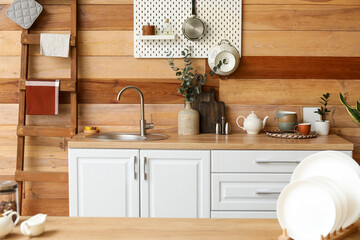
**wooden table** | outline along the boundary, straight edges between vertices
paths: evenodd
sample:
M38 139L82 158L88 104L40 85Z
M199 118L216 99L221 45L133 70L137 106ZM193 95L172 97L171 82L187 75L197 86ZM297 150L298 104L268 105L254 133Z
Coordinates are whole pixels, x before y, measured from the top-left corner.
M61 239L70 240L114 239L139 240L185 240L190 239L203 240L250 240L254 239L259 240L277 240L281 233L281 229L276 219L166 219L144 218L80 218L58 217L48 217L46 224L46 232L41 236L35 239L46 239L57 240ZM4 239L30 239L20 234L19 225ZM354 235L347 238L349 240L360 240L360 231ZM21 219L26 220L26 216Z

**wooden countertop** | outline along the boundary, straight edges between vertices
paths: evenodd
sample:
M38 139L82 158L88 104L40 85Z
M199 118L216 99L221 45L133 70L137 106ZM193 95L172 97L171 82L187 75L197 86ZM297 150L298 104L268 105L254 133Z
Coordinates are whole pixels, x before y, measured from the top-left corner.
M203 134L192 136L184 136L175 134L169 135L169 138L165 140L142 142L120 142L100 141L86 138L82 132L68 142L69 148L101 148L144 149L191 149L206 150L217 149L232 150L230 149L247 150L348 150L352 151L354 149L354 145L346 140L336 135L321 136L311 139L281 139L268 137L264 134L255 135L239 134L223 135L207 134Z
M241 239L248 240L277 240L282 231L277 219L167 219L145 218L81 218L59 217L47 217L46 228L45 233L36 239L45 239L58 240L62 239L69 240L80 240L84 239L89 240L111 239L128 240L166 240L164 239L179 240L237 240ZM21 235L19 225L17 225L11 234L7 235L3 240L15 239L19 240L24 239L28 240L30 238ZM360 232L359 232L345 239L350 240L360 239ZM22 217L25 221L28 217Z

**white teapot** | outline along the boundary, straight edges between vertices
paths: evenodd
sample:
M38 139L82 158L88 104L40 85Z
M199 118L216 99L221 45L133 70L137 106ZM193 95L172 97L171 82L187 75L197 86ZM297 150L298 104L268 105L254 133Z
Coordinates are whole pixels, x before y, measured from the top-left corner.
M8 211L3 214L3 217L0 218L0 239L4 237L12 231L12 230L16 225L19 222L20 218L18 213L13 211ZM16 215L16 218L14 223L12 219L13 215Z
M268 116L267 116L262 120L252 111L250 115L246 118L243 116L239 116L236 120L238 127L244 130L249 134L257 134L265 127L266 121L268 118ZM243 128L238 122L240 118L243 118L244 120Z

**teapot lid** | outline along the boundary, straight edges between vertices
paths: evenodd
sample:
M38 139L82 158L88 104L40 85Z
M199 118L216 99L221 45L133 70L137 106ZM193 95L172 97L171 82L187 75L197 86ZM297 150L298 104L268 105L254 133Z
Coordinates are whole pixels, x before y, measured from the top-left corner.
M254 118L260 118L253 112L255 111L251 111L251 115L250 113L247 118L251 118L249 119Z
M0 181L0 193L3 192L11 192L16 190L17 188L17 183L13 181Z

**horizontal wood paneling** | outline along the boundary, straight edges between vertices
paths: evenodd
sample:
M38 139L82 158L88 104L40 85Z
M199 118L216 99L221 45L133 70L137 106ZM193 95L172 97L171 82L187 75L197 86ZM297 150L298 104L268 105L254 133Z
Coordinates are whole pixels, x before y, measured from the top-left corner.
M244 5L243 10L243 29L246 30L342 30L360 30L360 25L359 6L335 5L248 5ZM133 30L133 4L116 4L112 5L106 4L101 5L85 4L79 6L80 15L79 18L79 26L80 30ZM44 5L44 10L31 29L36 30L45 29L50 30L69 30L69 7L65 5ZM20 27L7 18L5 14L8 5L0 5L0 22L2 22L0 30L20 30Z
M239 68L228 78L233 79L360 79L360 58L356 57L289 57L269 56L259 57L253 56L255 57L242 57Z
M316 79L241 79L220 80L220 100L225 102L228 104L249 104L264 105L268 104L277 105L292 105L315 106L319 106L319 99L322 94L328 92L330 93L330 99L329 104L336 105L341 105L339 98L339 92L345 93L350 104L356 104L356 100L360 100L360 80L350 80Z
M360 3L356 0L242 0L243 4L247 5L254 4L267 4L265 5L274 4L306 4L327 5L331 4L338 5L338 4L345 5L360 5ZM134 0L78 0L79 4L132 4ZM67 4L69 0L38 0L39 3L44 4ZM0 4L10 4L14 1L12 0L0 0Z
M133 30L133 4L118 4L112 5L108 4L102 5L83 5L79 5L79 30ZM42 13L32 27L31 30L70 30L70 10L69 5L43 5L44 8ZM0 31L6 31L21 30L20 26L10 20L6 15L6 11L9 5L0 5Z
M243 31L242 56L335 56L360 57L360 51L359 46L360 38L360 32L356 31L346 31L348 32L338 31ZM79 55L84 56L133 56L133 31L79 31ZM20 56L20 31L2 31L0 34L0 56ZM39 46L35 45L30 48L30 55L40 55Z
M242 54L244 56L335 56L360 57L360 49L359 45L360 39L360 32L356 31L243 31Z
M153 59L137 59L129 57L91 57L86 56L82 57L79 57L79 78L99 78L103 79L108 78L148 78L150 72L152 78L166 79L171 78L176 78L175 73L169 66L165 59L151 60ZM64 58L55 58L39 56L30 57L29 72L29 76L32 78L68 78L70 75L70 59ZM20 78L20 57L0 57L0 78ZM194 59L193 66L201 73L205 73L205 60L201 59ZM175 60L181 67L182 65L182 60Z
M285 31L294 30L322 30L353 31L360 30L360 6L321 5L243 5L243 30L281 30Z

